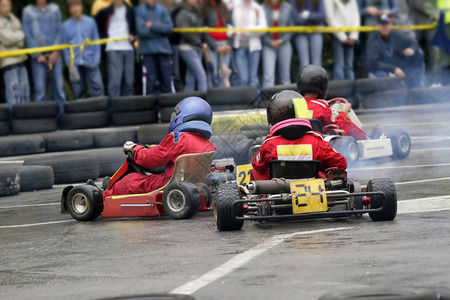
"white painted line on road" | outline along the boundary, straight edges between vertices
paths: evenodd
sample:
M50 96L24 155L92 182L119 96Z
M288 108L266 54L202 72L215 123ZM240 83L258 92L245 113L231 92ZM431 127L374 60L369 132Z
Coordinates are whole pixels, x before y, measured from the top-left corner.
M411 149L411 152L422 152L439 151L448 151L450 148L450 147L441 147L437 148L429 148L415 149Z
M188 295L192 294L198 290L222 277L227 275L250 261L260 255L281 243L287 239L297 235L305 235L353 229L350 227L340 227L338 228L333 228L317 230L296 232L289 234L277 235L254 247L234 257L223 264L194 280L190 281L183 285L171 291L170 294L183 294Z
M445 196L440 196L407 200L398 201L398 214L414 213L418 213L438 211L450 210L450 195Z
M57 224L63 223L76 222L75 220L63 220L61 221L56 221L39 223L27 224L18 225L14 225L0 226L0 229L17 228L29 227L46 225Z
M435 178L419 180L412 181L408 181L395 183L395 185L415 184L418 183L430 182L439 181L450 180L450 177L443 177L441 178Z
M0 207L0 209L4 209L19 208L32 207L43 206L58 205L62 204L59 202L57 203L53 203L37 204L21 205L14 206L10 206Z
M349 170L373 170L392 169L409 169L413 168L432 167L439 167L450 166L450 163L444 163L440 164L431 164L423 165L403 166L395 166L375 167L371 167L353 168L349 168Z

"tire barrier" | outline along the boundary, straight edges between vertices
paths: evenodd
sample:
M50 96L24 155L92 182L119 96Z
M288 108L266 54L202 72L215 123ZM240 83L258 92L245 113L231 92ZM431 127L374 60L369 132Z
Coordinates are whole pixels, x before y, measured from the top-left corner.
M0 170L0 197L2 196L6 196L15 195L19 193L20 189L20 181L19 172L17 168L3 168L1 169Z
M19 167L18 171L20 179L20 192L48 189L52 188L54 183L54 177L53 168L49 166L42 166L36 165L38 166L31 166Z
M137 139L138 143L143 144L159 144L168 133L169 125L170 124L155 124L153 125L148 125L140 126L137 132Z
M15 134L25 134L56 131L58 128L57 116L59 112L59 107L57 103L53 101L43 101L39 102L23 103L15 104L12 109L11 131Z
M97 148L122 147L126 141L137 141L137 135L138 127L126 127L124 128L109 128L93 130L90 130L89 133L92 134L93 138L94 147Z
M71 151L76 150L89 149L94 147L94 137L92 133L87 131L60 131L55 133L43 134L42 136L45 142L45 151L48 152Z
M9 104L0 104L0 136L8 135L10 132L10 122L9 124L10 116L10 111L8 105Z
M109 115L107 111L95 111L93 112L67 113L61 115L60 121L60 125L61 129L67 130L80 129L84 129L99 128L109 126Z
M158 121L158 115L156 109L156 96L129 96L125 97L115 98L110 99L109 103L111 110L111 116L112 124L117 126L132 125L154 123Z
M0 138L0 157L9 156L13 156L29 154L41 153L45 152L45 144L44 139L40 136L36 136L30 135L28 136L9 136Z

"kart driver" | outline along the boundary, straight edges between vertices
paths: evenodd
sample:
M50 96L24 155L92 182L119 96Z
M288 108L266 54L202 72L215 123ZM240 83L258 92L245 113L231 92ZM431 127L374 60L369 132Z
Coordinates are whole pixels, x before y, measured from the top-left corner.
M166 166L166 171L161 174L155 174L147 175L139 173L130 173L114 184L111 189L105 191L103 195L104 200L107 196L146 193L165 186L172 176L174 168L174 164L177 157L184 154L209 152L215 150L215 146L209 139L213 133L210 125L212 121L212 111L210 105L204 100L198 97L188 97L178 103L173 111L169 128L169 134L157 145L148 147L128 142L124 144L124 153L131 151L134 157L136 164L148 169L154 169L159 167Z
M366 133L356 126L345 115L351 111L351 103L344 104L342 112L338 116L337 115L333 123L332 116L332 112L327 101L321 99L326 98L328 91L328 76L326 72L322 67L314 65L307 65L300 70L297 79L297 87L299 92L304 96L308 106L308 110L312 111L312 118L318 119L322 127L333 124L344 131L346 135L352 136L358 140L364 140L368 139Z
M318 160L320 164L319 168L319 176L325 178L324 173L327 168L334 167L340 170L345 170L347 166L347 162L344 156L337 152L324 140L321 134L312 130L310 122L306 119L307 113L307 105L305 100L302 95L294 91L286 90L274 95L269 101L267 109L267 115L270 126L270 133L265 139L259 150L253 159L252 164L253 168L251 175L251 180L269 180L269 162L272 160Z

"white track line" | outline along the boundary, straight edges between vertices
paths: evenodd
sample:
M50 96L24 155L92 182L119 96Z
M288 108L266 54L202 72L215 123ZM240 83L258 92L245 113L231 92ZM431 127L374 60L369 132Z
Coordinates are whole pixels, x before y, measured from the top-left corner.
M398 214L415 213L431 212L438 211L450 210L450 195L445 196L440 196L407 200L398 201Z
M75 220L64 220L60 221L55 221L39 223L27 224L18 225L14 225L0 226L0 229L17 228L30 227L46 225L63 223L76 222Z
M258 256L262 254L286 240L297 235L305 235L353 229L350 227L341 227L339 228L333 228L309 231L302 231L289 234L277 235L254 247L234 257L223 264L194 280L190 281L183 285L171 291L172 294L183 294L188 295L192 294L203 287L232 272L239 268Z
M43 204L34 204L24 205L10 206L0 207L0 209L4 209L19 208L31 207L42 206L59 205L62 203L45 203Z
M450 163L444 163L440 164L430 164L424 165L404 166L396 166L376 167L369 167L353 168L349 168L349 170L373 170L392 169L409 169L413 168L432 167L439 167L450 166Z
M445 177L441 178L435 178L427 179L412 181L408 181L395 183L395 185L400 185L411 184L422 183L426 182L439 181L450 180L450 177Z

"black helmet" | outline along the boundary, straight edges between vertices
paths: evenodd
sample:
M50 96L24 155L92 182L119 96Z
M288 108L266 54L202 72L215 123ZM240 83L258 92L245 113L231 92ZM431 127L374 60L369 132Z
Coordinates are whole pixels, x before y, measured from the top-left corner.
M311 126L308 120L306 119L307 111L306 101L304 100L303 96L296 92L291 90L286 90L272 96L268 103L267 110L267 116L269 124L272 126L271 130L271 134L276 135L281 135L289 139L295 139L304 135L307 131L311 130ZM281 121L298 118L296 122L289 121L288 124Z
M308 93L318 93L318 98L325 98L328 92L328 77L327 73L325 69L319 66L315 65L307 65L300 70L297 79L297 87L299 92L304 95Z

